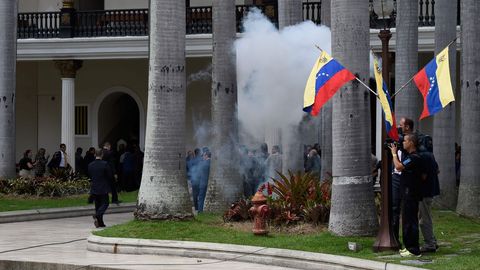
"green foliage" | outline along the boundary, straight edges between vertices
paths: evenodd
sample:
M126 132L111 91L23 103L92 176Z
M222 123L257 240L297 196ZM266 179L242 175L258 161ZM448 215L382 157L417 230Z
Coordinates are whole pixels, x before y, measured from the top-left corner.
M0 193L15 195L24 195L44 197L60 197L79 194L84 194L88 192L90 187L90 183L88 179L68 180L65 181L50 177L40 178L41 177L32 179L20 178L5 180L0 181Z
M397 252L388 251L381 253L375 253L371 250L376 237L344 237L336 236L321 228L311 233L288 233L271 231L267 237L254 236L250 230L237 229L231 224L225 224L220 216L209 214L199 214L194 220L186 221L131 221L127 223L110 227L100 231L94 231L93 234L106 237L153 239L224 243L308 251L347 256L373 260L381 262L393 268L392 264L403 264L405 259L400 257ZM480 220L462 217L450 211L433 211L434 228L440 248L436 253L424 254L420 259L425 262L432 262L418 267L439 270L445 270L458 269L462 270L479 269L480 261ZM355 242L363 247L359 252L348 251L348 242Z
M44 197L28 195L24 195L0 194L0 212L9 211L27 210L36 209L55 208L70 207L81 206L85 206L87 203L88 194L73 195L61 197ZM126 203L136 202L138 195L138 191L131 192L119 192L119 199Z
M294 223L298 221L303 221L310 222L314 224L323 223L328 221L330 208L331 188L331 180L325 180L320 182L317 174L303 173L299 171L295 173L288 171L288 176L278 172L279 178L273 179L273 184L267 183L260 188L260 192L267 188L269 206L271 209L271 215L270 217L274 224L278 225Z
M248 220L252 218L249 212L249 210L252 206L251 201L242 199L238 201L233 203L229 209L227 210L223 216L224 222L237 221L241 221Z
M299 221L305 221L315 224L328 222L330 210L331 190L331 179L327 179L320 182L318 178L317 174L303 173L301 172L293 173L289 171L287 176L277 171L279 178L277 179L272 178L273 183L266 183L259 188L259 192L265 193L270 210L269 219L274 225L286 225L295 223ZM241 200L232 204L229 210L226 211L223 217L225 222L232 221L244 221L252 218L249 215L248 210L251 206L248 201Z

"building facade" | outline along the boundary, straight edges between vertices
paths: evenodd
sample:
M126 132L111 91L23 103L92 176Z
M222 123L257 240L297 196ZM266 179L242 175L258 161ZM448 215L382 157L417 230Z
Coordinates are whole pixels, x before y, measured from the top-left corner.
M83 0L68 1L54 0L19 0L17 57L16 154L18 161L26 149L46 148L52 154L61 142L66 144L72 157L76 147L87 149L92 146L96 147L108 140L114 145L120 140L137 142L144 149L148 80L148 0L142 0ZM212 53L211 0L189 0L187 4L186 66L187 70L187 136L186 149L208 144L208 135L198 129L210 121L211 99L211 59ZM433 57L434 45L434 1L418 1L421 6L419 17L419 67L423 66ZM259 6L273 22L278 22L276 1L266 0L242 1L236 0L239 35L241 31L240 19L252 5ZM375 52L381 52L381 43L378 37L379 20L376 16L374 3L370 0L372 21L371 30L371 46ZM321 1L303 1L304 17L320 24ZM395 27L391 24L393 36L389 46L394 58L395 46ZM427 133L431 131L431 124L426 119L421 126ZM380 132L378 116L374 109L371 114L377 123L376 131Z

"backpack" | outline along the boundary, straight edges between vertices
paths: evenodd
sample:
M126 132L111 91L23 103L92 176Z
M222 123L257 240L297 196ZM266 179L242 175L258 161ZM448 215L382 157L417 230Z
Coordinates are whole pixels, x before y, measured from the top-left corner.
M431 136L429 135L418 133L418 152L429 152L433 153L433 141Z

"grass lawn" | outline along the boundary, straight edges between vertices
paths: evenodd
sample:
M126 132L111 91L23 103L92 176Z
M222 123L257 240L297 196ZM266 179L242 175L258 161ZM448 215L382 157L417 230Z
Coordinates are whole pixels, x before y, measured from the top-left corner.
M56 208L78 206L84 206L88 205L87 202L88 193L83 195L78 195L66 197L58 198L33 197L29 196L20 196L0 195L0 212L8 211L25 210L48 208ZM136 202L138 191L132 192L125 192L119 193L119 199L123 202Z
M335 254L400 264L402 259L395 256L387 256L398 254L393 252L375 253L371 250L375 237L340 237L330 234L325 227L319 227L318 231L306 234L300 234L275 232L266 237L256 237L250 232L240 229L235 225L224 223L220 216L205 214L201 214L191 221L150 221L146 222L138 221L133 221L94 232L97 235L107 237L135 238L211 242L226 243L288 249ZM435 232L441 247L435 254L424 254L421 259L434 262L420 267L432 269L480 269L480 220L474 220L461 217L450 211L434 211L434 218ZM356 253L347 250L347 243L352 241L360 243L363 249Z

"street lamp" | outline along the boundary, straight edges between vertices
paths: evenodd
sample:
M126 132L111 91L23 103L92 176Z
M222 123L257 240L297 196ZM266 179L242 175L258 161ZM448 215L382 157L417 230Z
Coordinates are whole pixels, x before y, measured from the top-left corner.
M381 215L380 228L373 246L373 250L376 252L390 250L399 250L399 243L393 233L390 222L390 205L389 201L390 179L390 162L387 150L382 147L382 157L381 178L381 193L382 197L381 204ZM389 0L373 0L374 15L376 11L383 23L383 29L380 30L379 37L382 43L382 75L388 89L390 89L389 70L390 65L389 60L389 41L392 35L389 28L392 21L395 20L394 3ZM386 135L385 121L382 121L382 142L385 142L387 136ZM381 89L377 89L377 91L381 91Z

